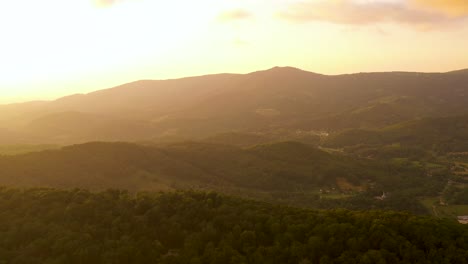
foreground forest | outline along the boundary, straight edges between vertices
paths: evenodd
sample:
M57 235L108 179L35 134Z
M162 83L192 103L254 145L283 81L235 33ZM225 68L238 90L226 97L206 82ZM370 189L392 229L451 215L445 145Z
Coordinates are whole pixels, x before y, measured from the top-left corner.
M140 193L136 194L115 190L96 193L77 189L68 191L49 189L12 189L2 188L0 192L0 254L2 263L71 263L172 263L190 264L207 263L231 264L248 263L318 263L322 264L335 263L413 263L468 263L468 226L460 225L454 221L414 216L410 214L378 211L358 212L343 210L317 211L285 207L228 197L211 192Z

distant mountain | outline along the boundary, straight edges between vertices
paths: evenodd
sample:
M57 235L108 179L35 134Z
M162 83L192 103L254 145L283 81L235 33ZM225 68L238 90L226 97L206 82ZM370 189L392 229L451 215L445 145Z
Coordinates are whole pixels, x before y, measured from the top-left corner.
M153 141L165 141L169 139L197 139L209 137L222 133L261 133L265 134L292 133L303 133L334 132L352 128L379 128L419 118L468 114L468 76L464 71L445 73L410 73L400 72L378 73L365 73L331 76L317 74L289 67L276 67L269 70L245 74L220 74L171 80L139 81L83 95L73 95L49 102L37 102L0 106L0 126L16 133L28 134L31 142L67 144L96 140ZM10 143L15 143L21 138L11 138Z

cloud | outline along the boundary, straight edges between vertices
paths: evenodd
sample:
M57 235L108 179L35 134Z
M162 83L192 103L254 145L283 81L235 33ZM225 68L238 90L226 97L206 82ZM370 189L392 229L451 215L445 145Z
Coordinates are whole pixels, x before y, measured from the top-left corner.
M287 20L298 22L321 21L329 22L338 24L361 25L383 23L396 23L412 25L421 29L429 29L439 25L448 23L459 19L447 15L439 10L422 8L419 8L422 2L430 3L428 2L441 2L443 1L431 0L426 1L420 0L409 0L418 3L416 6L404 1L390 1L376 0L372 1L342 0L314 1L309 0L292 4L285 10L279 13L279 16ZM454 0L450 0L447 2L459 2Z
M252 14L246 10L242 9L235 9L231 10L228 10L221 13L220 13L218 17L217 16L218 21L225 22L235 21L248 19L252 17Z
M120 1L118 0L93 0L93 3L98 7L105 8L110 7L114 5L118 2Z
M409 0L414 4L420 7L426 8L442 12L448 15L453 16L468 16L468 0Z

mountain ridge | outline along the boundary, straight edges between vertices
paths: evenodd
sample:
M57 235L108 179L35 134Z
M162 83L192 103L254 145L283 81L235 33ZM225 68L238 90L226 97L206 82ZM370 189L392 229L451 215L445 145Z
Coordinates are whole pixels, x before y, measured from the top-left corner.
M47 102L0 106L0 126L34 138L38 135L43 135L43 140L30 139L31 143L70 144L98 140L107 140L104 136L82 137L90 131L97 135L107 135L118 140L129 141L141 140L152 141L169 137L198 139L229 132L278 134L283 132L291 134L298 131L314 133L318 131L337 132L352 128L379 128L418 118L468 114L468 89L465 85L468 81L468 75L435 73L368 73L332 76L313 73L290 67L277 67L266 70L245 74L218 74L167 80L142 80L91 93L74 95ZM119 122L123 124L144 123L135 127L135 134L143 136L137 138L127 133L122 134L116 126ZM67 112L81 113L65 122L47 116ZM102 117L102 125L91 128L79 116L88 115L92 121ZM66 126L77 127L64 135L57 135L56 130ZM24 137L16 140L13 133L7 141L14 143L24 143ZM40 124L46 119L49 124Z
M444 72L429 72L395 71L367 72L360 72L337 74L323 74L305 70L296 67L288 66L276 66L263 70L254 71L252 72L243 74L239 73L219 73L196 75L184 77L171 78L163 79L142 79L126 83L112 87L100 89L86 93L77 93L64 96L51 100L39 100L25 101L13 103L0 104L0 107L17 105L24 104L42 103L47 102L52 102L74 96L88 95L103 91L110 90L133 84L145 82L164 81L171 81L189 79L200 78L214 76L230 75L234 76L239 75L249 75L267 73L275 73L283 71L294 71L326 77L349 76L355 75L370 74L468 74L468 68L463 69Z

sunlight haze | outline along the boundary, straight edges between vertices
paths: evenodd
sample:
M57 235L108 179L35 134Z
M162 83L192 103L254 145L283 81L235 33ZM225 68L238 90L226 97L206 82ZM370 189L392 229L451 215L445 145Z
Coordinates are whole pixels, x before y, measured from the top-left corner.
M53 99L62 96L108 88L140 79L164 79L224 72L243 73L279 66L290 66L325 74L335 74L370 71L390 71L394 70L434 72L455 70L468 67L468 29L466 1L409 0L353 1L236 0L166 1L144 0L22 0L20 1L0 1L0 104L30 100Z

